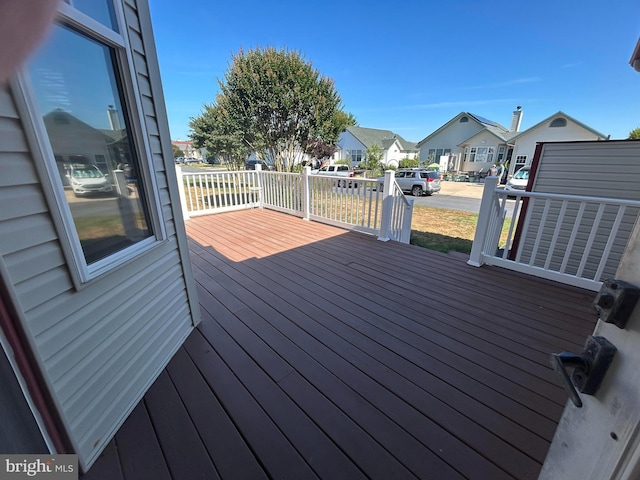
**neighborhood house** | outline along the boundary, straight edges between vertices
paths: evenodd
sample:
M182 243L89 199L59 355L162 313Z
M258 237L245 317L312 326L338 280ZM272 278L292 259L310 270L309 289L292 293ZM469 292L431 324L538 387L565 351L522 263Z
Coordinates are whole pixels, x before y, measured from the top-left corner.
M413 159L417 157L418 153L414 143L407 141L399 135L389 130L376 129L357 126L349 126L340 136L338 143L339 150L334 157L350 161L353 166L358 165L366 156L366 150L375 145L379 146L382 156L381 163L388 167L397 168L401 159Z
M508 167L508 174L512 175L521 167L531 165L537 142L591 140L606 140L606 136L561 111L554 114L524 131L520 131L523 113L520 106L513 112L511 124L508 129L498 123L468 112L462 112L416 144L421 162L427 163L447 161L444 171L487 172L492 165L504 162Z

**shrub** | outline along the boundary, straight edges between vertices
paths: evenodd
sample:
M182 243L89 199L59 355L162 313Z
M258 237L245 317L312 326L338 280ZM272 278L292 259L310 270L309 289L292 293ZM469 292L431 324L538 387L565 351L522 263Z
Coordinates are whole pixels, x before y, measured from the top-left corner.
M399 161L399 168L414 168L418 167L419 163L419 159L417 158L412 159L408 158L404 158Z

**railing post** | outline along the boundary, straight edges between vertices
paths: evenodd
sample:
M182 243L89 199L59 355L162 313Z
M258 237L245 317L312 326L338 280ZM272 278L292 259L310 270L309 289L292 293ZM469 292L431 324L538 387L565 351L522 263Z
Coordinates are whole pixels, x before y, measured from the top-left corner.
M187 205L186 198L184 180L182 172L182 169L180 165L176 164L175 166L176 172L176 179L177 177L179 196L184 220L189 220L190 217Z
M378 240L387 242L386 241L390 240L389 233L391 228L392 212L392 182L394 182L394 170L387 170L384 174L383 196L382 200L381 219L380 230Z
M256 163L254 167L254 174L256 178L258 199L258 206L262 211L263 207L263 193L262 170L262 164Z
M304 166L302 172L302 199L303 219L309 221L310 219L310 205L311 201L310 194L311 191L310 186L310 182L311 166Z
M496 176L490 176L485 179L484 187L475 234L469 259L467 263L473 266L480 267L484 262L482 254L488 232L491 216L494 192L497 187L498 179Z

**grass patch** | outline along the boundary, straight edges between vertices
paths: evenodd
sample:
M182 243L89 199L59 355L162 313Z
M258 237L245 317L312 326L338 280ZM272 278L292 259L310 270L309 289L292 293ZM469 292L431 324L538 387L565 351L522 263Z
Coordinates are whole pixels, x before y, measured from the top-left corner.
M478 220L478 214L455 210L421 206L414 206L412 220L412 230L410 243L415 245L445 253L452 251L470 254ZM510 219L503 224L499 243L499 247L504 247L508 234Z
M446 253L454 251L465 253L470 253L478 219L478 214L448 209L420 206L414 206L412 220L412 231L410 243L426 248Z

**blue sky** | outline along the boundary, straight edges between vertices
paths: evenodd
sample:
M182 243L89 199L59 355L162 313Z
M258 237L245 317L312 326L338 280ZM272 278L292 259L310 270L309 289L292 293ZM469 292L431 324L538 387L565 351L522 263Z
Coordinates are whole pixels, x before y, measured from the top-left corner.
M640 74L629 67L629 60L640 35L640 2L636 0L539 0L535 2L518 0L400 0L393 2L350 0L314 2L295 0L214 2L209 0L150 0L151 11L172 139L187 139L189 119L200 114L203 104L213 102L218 91L217 79L223 77L233 53L242 48L273 46L298 51L324 75L333 78L345 111L353 113L362 127L389 129L416 143L462 111L480 115L509 127L512 111L520 104L523 110L522 130L530 127L560 110L611 138L626 138L631 129L640 127Z

